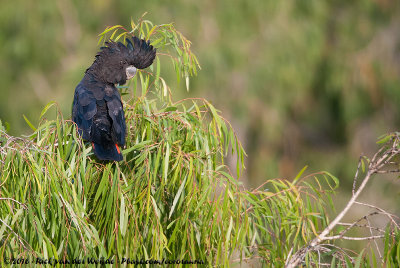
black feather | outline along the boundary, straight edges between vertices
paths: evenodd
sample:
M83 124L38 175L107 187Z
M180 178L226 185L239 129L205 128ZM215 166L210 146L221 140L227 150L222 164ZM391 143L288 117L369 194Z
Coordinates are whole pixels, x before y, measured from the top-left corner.
M133 37L132 39L133 41L134 47L131 53L130 61L132 65L139 69L143 69L146 68L152 64L155 58L156 54L156 49L153 48L149 41L141 40L137 37Z
M127 48L132 51L134 48L132 43L129 38L126 39L127 43Z
M121 161L123 158L119 147L125 146L126 125L121 97L115 84L123 84L127 81L126 73L126 69L130 64L139 69L143 69L151 65L154 60L157 51L150 45L149 41L141 40L133 36L132 41L127 37L127 46L119 42L106 42L106 46L102 47L95 57L95 62L87 69L83 78L76 88L73 102L72 117L73 121L77 124L79 132L85 140L92 142L95 155L102 160L108 160Z

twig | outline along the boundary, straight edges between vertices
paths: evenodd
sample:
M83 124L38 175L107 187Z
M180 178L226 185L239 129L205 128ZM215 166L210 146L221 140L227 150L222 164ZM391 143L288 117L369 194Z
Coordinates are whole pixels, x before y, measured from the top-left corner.
M324 239L327 240L343 239L348 240L360 241L361 240L371 240L376 239L383 238L386 236L384 235L378 235L366 237L351 237L339 235L335 235L337 236L325 236Z
M23 207L25 210L27 208L26 204L20 202L14 199L10 198L0 198L0 200L10 200L17 203Z
M369 225L364 224L366 225L355 224L353 223L354 224L346 223L338 223L338 225L346 226L350 226L364 228L368 228L370 230L374 230L384 234L385 230L380 228L371 226L369 221L367 218L367 220L369 224Z
M376 240L374 239L373 241L375 245L380 259L382 258L382 254L381 253L378 245ZM369 228L369 230L372 237L374 235L372 229L373 228ZM371 224L369 220L370 219L366 219L368 223L369 226L371 226Z
M375 173L380 174L395 173L399 173L400 171L400 169L396 169L394 170L380 170Z
M340 231L339 237L340 235L342 236L353 227L358 223L363 220L367 220L367 218L374 215L379 214L378 212L373 212L369 214L364 216L351 224L347 225L349 226L341 232ZM338 222L339 225L343 225L342 224Z
M384 214L392 221L392 223L396 225L396 227L400 229L400 227L395 220L394 217L398 218L397 216L390 213L376 206L370 204L364 203L357 201L355 201L355 204L357 204L369 207L375 209Z

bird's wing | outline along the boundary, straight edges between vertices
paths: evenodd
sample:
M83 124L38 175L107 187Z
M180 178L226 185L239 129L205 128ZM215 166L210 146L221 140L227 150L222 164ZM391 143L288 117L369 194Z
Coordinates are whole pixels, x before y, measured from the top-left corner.
M85 85L81 82L76 88L74 97L73 106L73 111L72 115L73 121L77 124L79 132L85 140L90 140L90 133L91 127L93 120L93 118L97 111L96 102L96 98L92 91L88 90Z
M111 136L112 134L113 139L117 141L119 145L124 146L125 144L125 140L126 126L124 114L123 107L120 95L118 91L115 87L111 86L107 86L105 91L105 95L104 99L106 100L109 116L111 117L112 121L112 131Z

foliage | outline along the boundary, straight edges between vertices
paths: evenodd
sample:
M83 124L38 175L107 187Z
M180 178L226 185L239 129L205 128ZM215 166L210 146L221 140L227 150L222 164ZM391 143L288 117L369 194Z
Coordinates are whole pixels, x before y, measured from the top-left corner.
M282 267L290 255L303 247L329 224L327 209L333 207L331 196L339 181L327 171L304 176L305 167L292 181L272 179L253 191L245 190L237 178L243 170L244 150L230 124L211 103L203 99L186 99L174 102L171 89L163 77L164 58L171 59L178 79L184 78L189 88L188 77L197 73L198 61L190 49L190 42L170 24L156 25L141 18L136 24L132 21L130 31L121 26L108 27L100 36L99 44L109 38L121 41L130 34L149 37L158 50L158 56L150 71L141 71L127 87L120 87L125 97L124 105L127 124L127 145L123 152L125 160L121 163L98 162L91 152L91 146L80 139L73 123L64 119L56 103L49 103L43 110L37 127L25 118L34 133L24 138L11 137L0 124L0 251L4 257L0 261L3 267L7 258L25 257L63 260L112 258L119 263L124 258L163 260L200 260L211 266L227 266L234 262L257 260L268 266ZM397 237L388 232L384 257L398 258ZM224 163L224 158L230 150L237 158L235 176ZM368 261L362 251L359 258L350 256L346 262ZM308 265L315 264L319 257L315 254L306 259ZM56 111L56 120L46 120L53 107Z

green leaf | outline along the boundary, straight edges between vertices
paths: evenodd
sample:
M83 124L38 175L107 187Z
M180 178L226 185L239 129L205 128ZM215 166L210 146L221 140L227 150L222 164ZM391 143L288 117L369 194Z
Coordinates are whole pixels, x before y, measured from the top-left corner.
M25 115L23 115L23 117L25 121L33 131L36 131L36 129L33 124L29 121Z
M120 229L122 236L125 236L125 231L126 229L124 225L125 223L125 213L126 215L125 206L125 199L122 193L120 196L121 200L120 213L120 217L119 221Z
M307 168L308 167L307 165L303 167L301 171L297 174L293 181L294 185L296 183L298 179L300 179L302 175Z
M120 25L116 25L114 26L105 28L107 29L105 30L101 33L97 36L100 36L105 35L107 33L117 28L122 28L122 26Z
M166 184L167 182L168 170L169 164L170 148L169 144L170 143L166 142L166 146L165 150L166 150L165 154L164 163L164 180Z
M365 249L362 249L362 250L359 254L355 261L355 266L353 267L357 268L360 268L361 266L361 262L363 259L363 254Z
M46 113L49 108L57 104L55 103L57 102L52 101L50 102L45 106L40 115L39 119L41 119L45 113Z
M187 177L185 177L185 178L181 184L178 190L178 191L175 196L173 202L168 218L170 219L175 209L177 203L185 185Z

